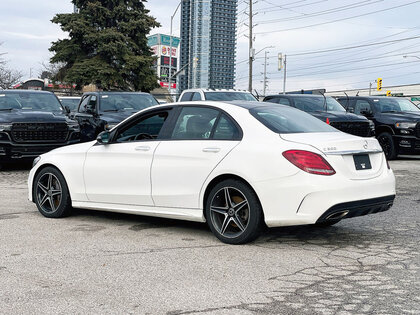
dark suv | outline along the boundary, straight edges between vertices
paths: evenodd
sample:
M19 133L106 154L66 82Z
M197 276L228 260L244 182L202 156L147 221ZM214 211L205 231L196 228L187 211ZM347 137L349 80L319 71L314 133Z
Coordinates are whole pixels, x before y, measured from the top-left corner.
M88 92L83 95L77 109L77 112L73 113L73 118L79 122L81 130L81 141L88 141L95 140L98 134L103 131L110 129L134 113L151 106L159 104L153 96L147 93L137 92Z
M331 125L333 127L347 133L363 137L370 137L375 135L375 128L373 122L361 115L357 115L347 112L333 97L325 97L321 95L295 94L280 94L265 97L263 101L266 102L271 102L290 106L304 111Z
M339 97L338 101L350 112L363 115L375 123L376 133L377 138L381 145L388 159L395 159L400 154L420 154L420 109L410 101L404 98L390 97L379 97L373 96L369 97L359 96L353 97Z
M79 142L80 134L79 126L77 122L68 118L66 112L57 98L53 93L42 91L14 90L0 90L0 164L23 159L31 160L41 154L58 147Z

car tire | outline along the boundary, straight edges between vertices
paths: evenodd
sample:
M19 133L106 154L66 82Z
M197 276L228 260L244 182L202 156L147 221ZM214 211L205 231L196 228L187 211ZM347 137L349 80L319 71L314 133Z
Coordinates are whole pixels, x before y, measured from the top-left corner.
M223 242L229 244L242 244L250 242L254 240L259 236L263 222L263 210L256 194L248 185L241 181L234 179L228 179L219 183L212 188L208 196L205 209L207 222L211 230L216 237Z
M36 176L33 183L33 195L34 201L40 213L46 217L51 218L61 218L70 215L72 209L71 204L71 200L67 184L63 176L59 170L53 167L46 167L39 172Z
M393 138L391 134L387 132L384 132L380 134L377 138L384 152L387 159L388 160L392 160L396 159L398 154L396 146Z

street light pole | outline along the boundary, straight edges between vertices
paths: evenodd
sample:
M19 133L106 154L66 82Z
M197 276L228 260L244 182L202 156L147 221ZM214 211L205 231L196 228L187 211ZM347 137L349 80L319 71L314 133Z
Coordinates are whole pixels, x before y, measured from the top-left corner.
M283 86L283 94L285 94L286 88L286 81L287 73L286 75L287 68L286 53L284 56L284 71Z
M248 91L252 93L252 86L253 66L254 53L253 48L253 0L249 0L249 78Z
M172 86L171 82L172 80L172 54L173 36L173 20L181 4L181 1L177 6L172 16L171 15L170 30L170 46L169 50L170 54L169 61L169 87L168 85L169 94L171 94Z
M267 56L268 52L266 50L265 53L264 67L264 71L263 88L263 93L264 97L266 96L267 80Z

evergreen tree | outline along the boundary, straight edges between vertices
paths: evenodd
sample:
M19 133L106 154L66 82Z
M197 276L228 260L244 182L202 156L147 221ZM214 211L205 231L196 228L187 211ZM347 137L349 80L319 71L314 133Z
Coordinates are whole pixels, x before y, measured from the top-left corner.
M50 21L60 25L61 29L69 34L69 38L64 39L53 42L50 48L54 55L51 59L52 63L64 63L64 81L76 83L78 88L92 83L105 90L117 89L149 91L157 86L157 77L152 67L154 58L147 44L146 36L152 28L161 26L154 18L148 15L150 11L145 8L144 4L145 0L71 0L78 9L78 13L64 14L58 14Z

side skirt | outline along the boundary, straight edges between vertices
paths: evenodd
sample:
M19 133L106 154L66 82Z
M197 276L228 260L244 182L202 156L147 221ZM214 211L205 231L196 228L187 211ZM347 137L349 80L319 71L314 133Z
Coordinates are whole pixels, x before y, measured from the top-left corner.
M203 213L203 209L172 208L160 207L117 204L87 202L73 201L71 205L75 208L103 211L122 213L150 216L156 217L160 217L172 219L177 219L189 221L202 222L206 222Z

